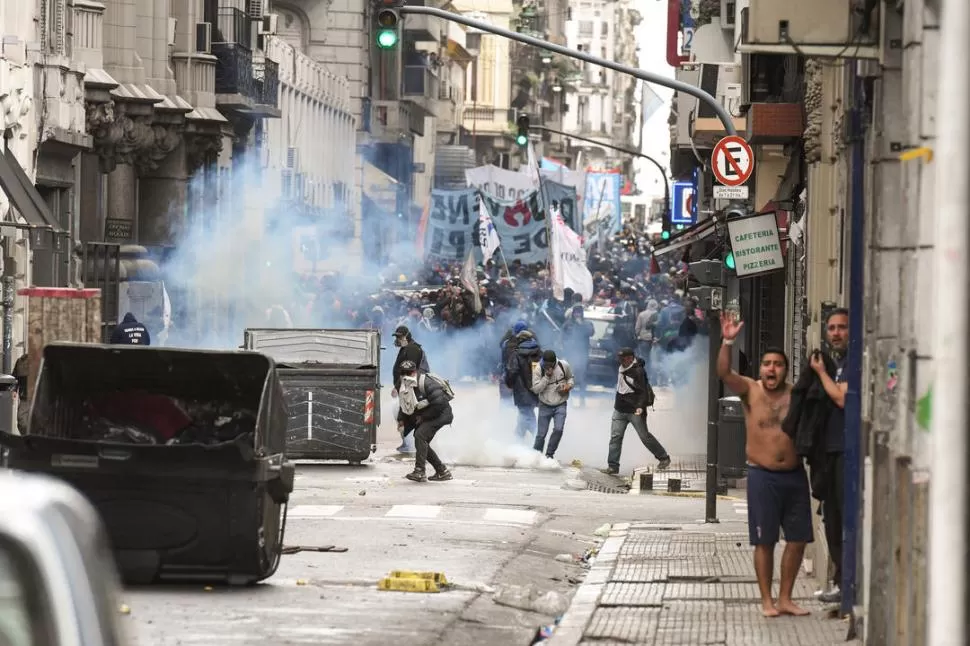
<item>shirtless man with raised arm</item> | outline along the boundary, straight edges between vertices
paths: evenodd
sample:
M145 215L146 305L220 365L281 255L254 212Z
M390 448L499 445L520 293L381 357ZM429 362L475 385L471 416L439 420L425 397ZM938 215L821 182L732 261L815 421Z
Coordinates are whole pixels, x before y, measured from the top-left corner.
M801 459L796 453L792 439L781 428L789 407L791 387L786 381L789 360L781 349L768 349L760 359L759 381L741 375L731 370L731 348L743 325L731 313L721 313L722 344L717 359L717 373L723 383L741 399L745 411L749 539L754 548L754 563L762 601L762 612L767 618L786 614L800 616L811 614L793 602L792 591L806 545L813 540L809 482ZM782 557L779 594L777 604L773 599L771 589L775 546L779 540L780 529L784 531L786 545Z

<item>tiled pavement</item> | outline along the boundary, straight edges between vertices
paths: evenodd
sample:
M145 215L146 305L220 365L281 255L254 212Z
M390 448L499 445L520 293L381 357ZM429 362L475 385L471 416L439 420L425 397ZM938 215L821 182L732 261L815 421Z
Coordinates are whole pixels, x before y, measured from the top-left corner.
M795 601L812 611L812 616L765 619L760 612L759 596L746 534L712 532L709 526L675 527L641 524L615 525L554 635L546 642L550 646L613 646L636 644L655 646L830 646L846 643L847 622L826 618L825 608L813 599L811 583L803 576L795 583ZM776 594L778 561L776 557Z

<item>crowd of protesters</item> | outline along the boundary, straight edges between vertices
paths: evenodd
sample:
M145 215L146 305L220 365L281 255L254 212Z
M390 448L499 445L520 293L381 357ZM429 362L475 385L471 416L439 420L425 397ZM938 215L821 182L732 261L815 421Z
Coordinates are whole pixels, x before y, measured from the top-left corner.
M689 343L690 337L703 329L703 318L687 296L687 266L676 253L652 258L646 240L625 229L603 248L590 252L589 267L593 275L594 295L588 302L568 289L561 300L554 298L547 264L500 263L497 258L477 268L478 299L461 281L462 263L429 262L413 271L390 267L372 284L355 283L337 274L302 278L299 304L287 309L281 307L267 312L267 323L273 326L379 328L387 339L400 324L408 327L416 340L429 349L448 347L446 354L453 355L452 348L468 359L440 368L454 378L495 378L496 366L501 366L501 341L518 322L527 324L544 348L558 349L579 362L588 349L589 340L583 320L584 308L604 308L616 316L611 332L618 347L634 347L646 359L656 344L676 349L677 344ZM657 380L662 383L666 376L657 374ZM474 328L474 334L463 333Z

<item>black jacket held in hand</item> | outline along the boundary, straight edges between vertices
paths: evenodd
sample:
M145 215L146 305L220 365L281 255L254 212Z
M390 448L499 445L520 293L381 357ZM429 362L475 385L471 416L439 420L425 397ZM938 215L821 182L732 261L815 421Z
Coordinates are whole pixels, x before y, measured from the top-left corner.
M110 341L111 344L142 345L150 345L150 336L146 327L141 323L137 321L133 314L129 312L125 314L122 322L117 325L112 334Z
M614 405L615 411L623 413L635 413L637 409L646 409L648 404L648 391L643 364L640 359L635 359L632 365L622 373L628 386L632 388L633 392L621 394L617 391Z
M423 374L419 376L418 391L419 396L427 400L428 405L422 409L416 411L416 415L424 421L436 419L441 415L445 413L451 414L452 412L449 399L442 385L435 379Z
M783 431L792 438L798 455L805 458L811 471L811 484L814 498L824 501L828 482L832 480L825 471L826 459L825 435L827 430L829 417L836 405L825 391L818 375L807 361L792 391L788 413L782 424ZM827 373L834 379L837 369L835 361L824 351L822 355Z

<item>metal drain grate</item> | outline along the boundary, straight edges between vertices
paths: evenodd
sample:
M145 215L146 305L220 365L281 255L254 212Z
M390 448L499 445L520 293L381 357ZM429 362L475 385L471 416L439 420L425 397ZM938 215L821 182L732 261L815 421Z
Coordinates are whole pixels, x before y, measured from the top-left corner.
M613 487L598 483L587 482L587 490L601 493L614 494L629 494L629 488L621 487Z

